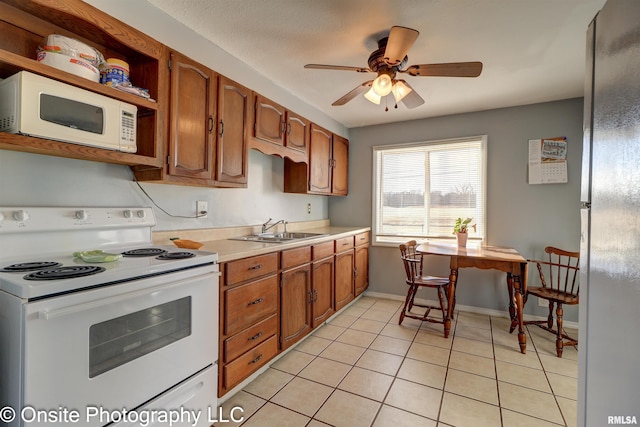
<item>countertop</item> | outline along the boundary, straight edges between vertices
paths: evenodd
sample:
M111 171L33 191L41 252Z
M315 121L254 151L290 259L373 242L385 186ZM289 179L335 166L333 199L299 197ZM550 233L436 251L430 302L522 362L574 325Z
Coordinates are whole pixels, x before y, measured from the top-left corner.
M295 232L307 232L311 233L328 234L324 236L279 243L271 243L231 240L227 238L207 240L208 236L205 231L191 230L188 233L176 231L172 232L162 232L154 233L153 239L155 243L162 244L171 244L168 236L174 237L178 236L182 238L198 241L205 244L199 250L218 253L218 262L221 263L243 258L299 247L312 245L345 237L352 236L364 232L370 231L370 227L342 227L326 225L320 227L308 228L296 228ZM252 233L244 233L237 236L247 235Z

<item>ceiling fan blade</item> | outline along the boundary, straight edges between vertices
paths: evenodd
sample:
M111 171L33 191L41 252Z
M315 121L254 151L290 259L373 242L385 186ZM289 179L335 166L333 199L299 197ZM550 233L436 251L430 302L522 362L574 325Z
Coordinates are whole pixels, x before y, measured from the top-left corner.
M339 99L332 103L332 106L340 106L345 104L353 99L357 96L364 93L369 90L373 81L374 80L370 80L358 86L343 96Z
M306 64L303 68L312 69L321 69L332 70L351 71L355 71L360 73L373 72L371 69L367 68L360 67L344 66L335 65L315 64Z
M423 64L419 65L413 65L404 70L400 70L401 73L408 73L413 76L427 76L450 77L477 77L481 74L483 67L482 62L459 62L457 63Z
M398 80L407 86L411 90L401 101L408 109L412 109L417 107L425 103L424 99L404 80Z
M413 45L420 33L416 30L399 26L393 26L390 31L384 55L384 59L390 66L398 65L403 61L408 51Z

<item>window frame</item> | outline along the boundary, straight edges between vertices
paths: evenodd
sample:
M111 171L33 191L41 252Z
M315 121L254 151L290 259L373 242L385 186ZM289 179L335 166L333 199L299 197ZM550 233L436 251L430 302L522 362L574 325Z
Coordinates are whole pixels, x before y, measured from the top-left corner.
M377 145L372 147L372 218L371 222L372 246L382 246L393 247L412 239L414 237L397 235L390 238L386 233L383 241L379 239L378 232L378 214L377 209L380 203L379 198L379 186L381 179L379 175L381 172L378 168L379 162L378 158L380 153L385 151L398 150L417 147L424 147L436 145L443 145L479 141L481 147L480 172L481 178L482 220L480 224L474 221L481 230L484 230L484 234L480 236L469 236L469 241L483 242L487 240L487 193L488 167L487 163L488 141L488 135L478 135L472 136L395 144ZM425 240L455 243L455 237L452 233L451 237L417 237L416 240L427 241ZM429 191L425 188L425 194ZM453 230L453 224L451 226Z

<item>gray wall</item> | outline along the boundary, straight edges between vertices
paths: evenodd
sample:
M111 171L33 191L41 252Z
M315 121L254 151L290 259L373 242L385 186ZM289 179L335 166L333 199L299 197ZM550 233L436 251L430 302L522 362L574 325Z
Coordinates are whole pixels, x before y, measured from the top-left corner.
M553 245L572 250L578 250L580 234L579 200L582 145L582 114L583 102L581 98L562 101L360 128L350 129L349 196L342 198L332 198L329 202L329 215L333 225L372 225L372 146L480 135L488 134L487 219L487 244L514 247L526 258L542 257L544 246ZM559 184L531 185L527 184L528 140L566 135L568 142L568 183ZM496 272L468 269L460 271L457 298L458 304L497 310L506 310L508 302L504 275ZM402 295L406 291L397 248L377 246L370 249L370 291ZM448 263L442 259L430 260L435 273L447 274ZM526 305L526 313L543 315L545 311L534 302ZM565 312L566 320L577 322L577 309L567 308Z
M133 180L133 176L130 167L10 151L0 150L0 206L152 206L158 222L157 230L163 230L222 227L261 224L269 218L284 219L291 222L324 219L328 218L328 203L326 197L283 193L283 173L284 163L282 159L251 150L249 156L249 182L247 189L217 189L159 184L141 183L142 187L157 204L172 215L191 216L195 215L195 200L208 200L210 213L207 219L191 219L170 217L155 206ZM312 204L311 214L307 214L307 202Z

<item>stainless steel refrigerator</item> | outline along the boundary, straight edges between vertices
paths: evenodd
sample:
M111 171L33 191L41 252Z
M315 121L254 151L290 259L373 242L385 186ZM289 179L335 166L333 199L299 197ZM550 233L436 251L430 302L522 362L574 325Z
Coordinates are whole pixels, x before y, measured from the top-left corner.
M581 263L578 394L578 426L597 426L640 423L640 0L608 0L589 27L587 35L587 62L581 200Z

